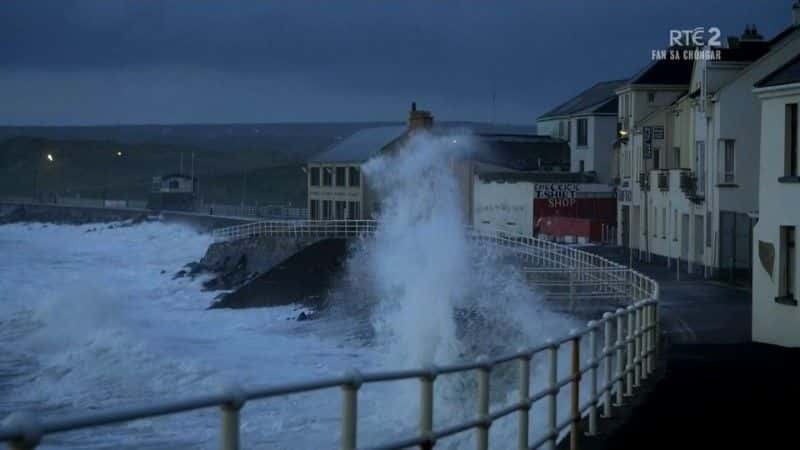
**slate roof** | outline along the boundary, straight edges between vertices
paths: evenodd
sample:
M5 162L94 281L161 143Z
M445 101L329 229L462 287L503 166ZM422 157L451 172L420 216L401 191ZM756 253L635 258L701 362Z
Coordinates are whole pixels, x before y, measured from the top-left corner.
M534 170L556 166L568 167L570 163L570 147L566 141L547 136L527 135L477 134L482 144L471 157L475 161L521 171Z
M404 135L407 129L405 125L377 127L360 130L327 150L309 159L310 162L340 163L361 163L378 154L383 148Z
M684 59L674 60L668 59L653 61L633 77L627 84L631 85L690 85L693 66L693 61Z
M478 177L484 181L511 182L550 182L573 183L598 183L597 176L592 173L564 172L479 172Z
M760 88L784 85L800 82L800 54L756 83L754 87Z
M434 125L433 134L444 134L454 132L463 132L475 135L480 143L470 158L476 161L517 170L534 170L540 167L569 166L570 150L567 142L547 136L524 133L507 133L506 130L513 131L520 130L520 127L497 126L486 124L476 124L453 123ZM383 151L387 151L402 144L407 137L405 126L390 126L366 129L358 132L324 152L310 159L309 162L326 163L361 163ZM523 132L531 128L522 128Z
M617 113L617 97L615 90L625 84L626 80L612 80L598 83L565 102L541 116L538 120L567 116L581 113L600 112Z

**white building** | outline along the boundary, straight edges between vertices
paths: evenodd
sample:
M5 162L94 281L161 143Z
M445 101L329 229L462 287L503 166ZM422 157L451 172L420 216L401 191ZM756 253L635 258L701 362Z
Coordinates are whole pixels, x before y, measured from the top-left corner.
M507 133L505 129L490 125L456 123L435 125L431 112L416 110L416 105L412 104L407 126L394 126L370 128L358 132L310 160L306 167L307 177L309 217L313 220L346 220L375 218L380 209L379 200L361 170L361 165L371 158L400 149L412 133L423 130L433 134L460 133L467 132L474 136L477 146L470 154L469 159L453 161L453 167L462 195L462 208L465 223L473 223L473 174L483 170L497 170L512 172L536 170L544 172L566 172L569 167L569 148L564 141L547 136Z
M650 71L660 65L682 63L690 76L673 85L669 91L647 90L648 101L644 103L643 93L633 89L620 89L620 118L623 130L627 132L620 144L620 169L623 181L620 190L620 241L644 257L673 261L679 258L689 271L703 270L709 276L748 278L752 257L752 219L758 210L758 163L760 104L751 88L756 82L785 63L800 52L800 34L792 27L766 42L749 26L742 37L728 40L728 46L721 50L722 59L718 61L660 61L650 65ZM637 110L644 104L658 103L659 94L674 100L641 116ZM670 71L662 69L662 75Z
M624 84L624 79L598 83L543 115L537 119L537 133L563 139L569 142L571 159L570 172L594 172L600 182L611 183L611 150L616 137L618 104L615 89Z
M794 347L800 346L800 310L797 303L800 266L797 257L797 232L800 226L800 161L798 154L798 140L800 129L798 106L800 102L800 56L796 56L787 64L758 82L754 91L761 101L761 129L759 171L759 217L754 234L756 250L753 263L753 294L752 335L754 341Z

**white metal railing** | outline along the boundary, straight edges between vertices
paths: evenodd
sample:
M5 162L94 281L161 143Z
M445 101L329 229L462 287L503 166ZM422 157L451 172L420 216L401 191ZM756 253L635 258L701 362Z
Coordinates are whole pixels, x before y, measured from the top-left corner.
M498 230L468 227L469 238L504 248L518 255L533 265L524 271L529 274L550 275L550 279L536 279L538 286L547 288L546 297L574 300L584 298L621 298L636 301L647 297L644 283L634 276L629 269L600 256L572 247L563 246L550 241ZM307 220L287 221L271 220L243 224L217 229L212 232L216 242L243 239L259 236L336 237L347 238L375 233L377 222L372 220Z
M303 208L280 205L267 205L255 206L226 204L208 203L204 203L198 206L198 212L206 212L210 214L224 216L264 218L283 218L304 219L308 218L308 212L307 208Z
M302 208L279 205L268 205L256 206L221 204L208 204L202 203L196 206L196 213L230 217L259 218L305 219L308 215L307 208ZM147 209L147 201L139 200L106 199L60 196L49 196L44 198L0 196L0 202L23 205L28 204L32 205L37 204L74 207L128 209Z
M8 442L14 450L33 450L43 437L51 434L215 407L221 412L220 450L238 449L240 442L240 409L249 401L333 388L341 389L342 409L340 425L340 449L357 449L357 407L359 390L363 384L413 379L419 380L419 423L417 432L402 439L389 441L371 448L380 449L401 449L415 446L429 450L442 438L474 430L477 450L486 450L489 446L489 429L494 421L512 414L518 414L517 449L537 449L546 444L548 449L555 449L560 433L569 429L571 449L576 449L582 432L591 435L598 433L598 416L613 417L614 411L654 371L658 348L658 284L650 278L591 253L528 237L471 230L471 236L516 250L527 259L553 270L573 269L588 281L614 276L613 280L625 279L632 303L627 308L605 313L600 320L589 322L585 328L571 331L567 336L510 354L450 365L407 370L364 373L353 371L341 376L290 384L244 388L233 386L221 392L139 407L117 409L70 417L62 417L40 421L33 415L17 412L7 418L0 429L0 441ZM472 419L453 425L437 428L433 419L435 382L437 378L463 372L477 372L476 411ZM334 233L338 236L353 236L374 231L375 223L370 221L355 221L348 223L285 222L242 225L217 231L215 237L225 239L263 234ZM490 372L505 364L517 364L518 398L515 402L492 409L490 398ZM531 394L531 359L540 353L547 356L547 387ZM546 401L546 430L542 436L532 442L530 432L530 411L533 404ZM558 380L558 350L567 345L571 353L569 375ZM569 387L569 409L567 418L559 422L556 398L560 391ZM588 400L580 404L581 380L588 376ZM581 342L588 338L588 356L581 358ZM586 431L581 420L585 415L587 419ZM312 234L316 236L328 236L333 234Z

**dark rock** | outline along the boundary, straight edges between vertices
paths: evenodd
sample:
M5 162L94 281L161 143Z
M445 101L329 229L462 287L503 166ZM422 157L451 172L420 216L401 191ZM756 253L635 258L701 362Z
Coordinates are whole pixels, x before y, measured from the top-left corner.
M173 276L173 280L179 278L186 276L187 272L184 270L180 270Z
M297 316L296 321L305 321L309 320L310 317L304 312L302 312Z
M166 273L166 270L160 270L162 271L159 273L164 274Z
M242 270L235 270L203 284L208 289L235 289L230 293L226 293L211 305L209 309L224 308L243 308L277 306L287 305L300 302L305 306L315 308L321 307L330 287L339 276L347 257L347 241L342 239L325 239L308 246L266 272L259 274ZM240 257L236 267L243 268L247 266L247 259Z

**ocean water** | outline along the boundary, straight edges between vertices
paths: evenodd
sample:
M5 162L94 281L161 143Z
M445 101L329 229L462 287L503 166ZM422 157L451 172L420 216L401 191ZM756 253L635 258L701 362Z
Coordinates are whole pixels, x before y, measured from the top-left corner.
M178 398L221 389L234 382L246 386L279 384L340 374L353 368L365 371L399 369L462 361L512 351L563 335L580 323L551 311L520 273L518 262L499 250L471 242L466 236L456 204L457 186L448 169L452 157L465 150L452 144L455 139L419 137L397 156L377 161L364 169L371 178L383 180L377 187L387 204L375 237L352 243L352 254L340 284L331 293L334 305L314 321L296 322L297 306L241 310L205 310L216 294L200 290L203 279L171 278L187 262L200 259L211 241L209 236L178 225L151 222L128 227L19 224L0 226L0 415L23 410L50 417ZM323 449L338 447L340 392L333 390L248 402L242 411L242 448ZM42 448L189 448L216 448L218 432L218 411L213 409L46 437ZM419 384L411 380L363 386L359 393L359 445L367 446L416 432ZM436 382L435 427L439 427L472 417L477 386L474 373L439 377ZM509 365L492 372L492 403L496 407L516 400L516 367ZM491 426L492 448L508 448L515 442L517 418L513 414ZM441 441L437 448L473 448L472 431ZM544 355L534 358L532 393L545 385ZM534 406L531 422L534 437L544 432L544 401ZM566 350L560 356L559 378L566 375ZM560 417L564 417L565 392L559 397Z

